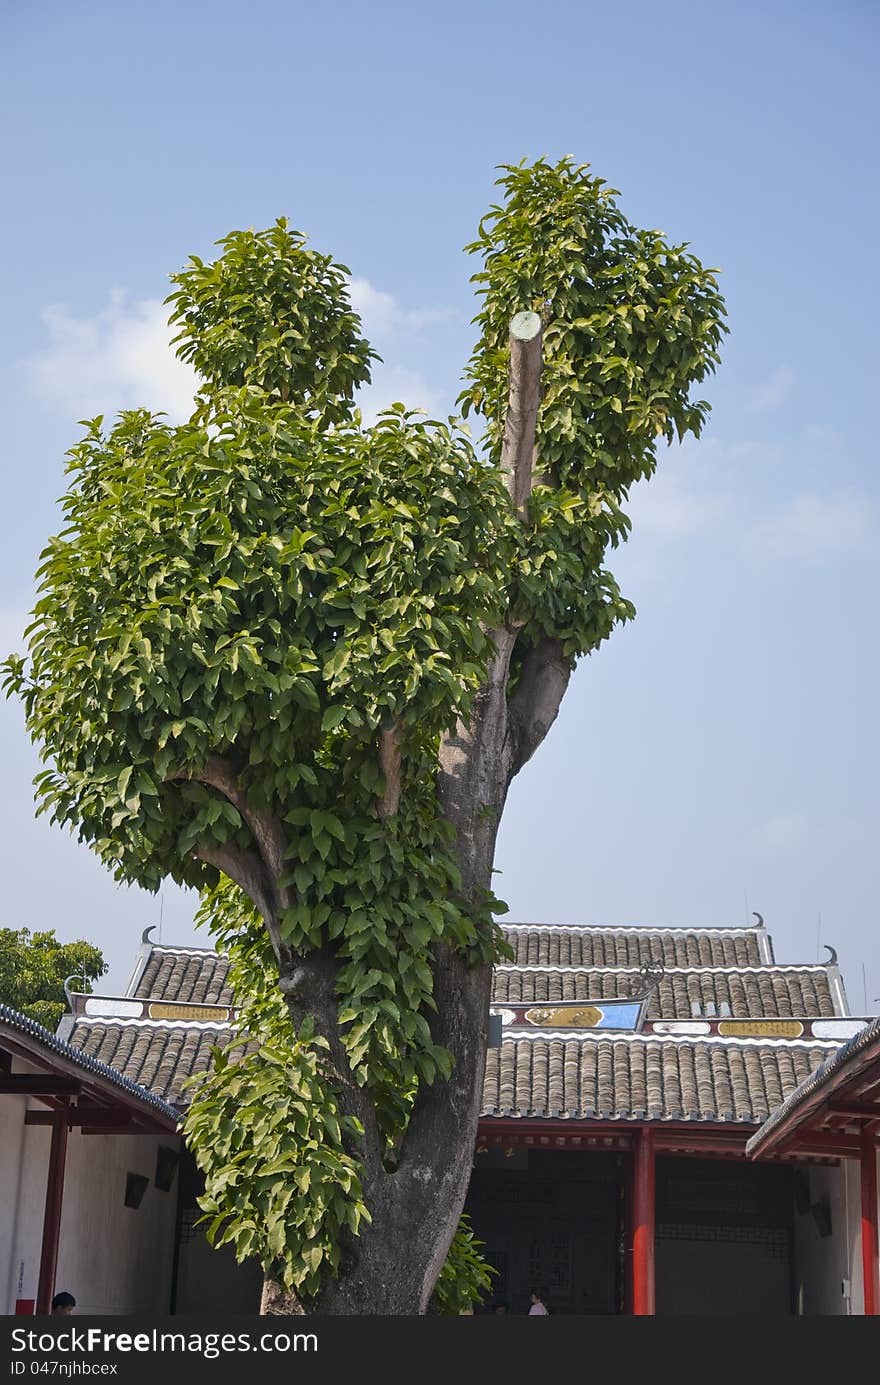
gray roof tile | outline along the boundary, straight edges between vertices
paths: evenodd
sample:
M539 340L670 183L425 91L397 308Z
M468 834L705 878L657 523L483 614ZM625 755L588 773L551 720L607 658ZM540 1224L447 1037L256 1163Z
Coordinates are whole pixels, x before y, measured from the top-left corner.
M210 951L200 952L153 947L134 993L135 997L200 1004L231 1005L232 995L226 983L228 959Z
M665 966L688 967L731 967L760 965L765 959L761 952L761 930L664 930L660 929L551 927L536 925L508 925L504 931L515 952L515 965L526 967L541 965L568 965L592 967L638 967L652 960L662 961Z
M113 1021L101 1022L79 1020L75 1025L68 1039L69 1046L109 1066L172 1105L186 1104L190 1094L183 1089L185 1078L208 1070L212 1048L228 1044L232 1033L229 1029L210 1027L188 1027L159 1024L127 1024Z
M512 1039L489 1051L484 1092L484 1115L584 1119L648 1119L759 1123L828 1056L828 1049L812 1045L685 1042L666 1040L576 1038Z
M711 1040L645 1036L623 1038L582 1035L512 1037L488 1052L484 1105L485 1115L507 1116L760 1122L828 1057L829 1048L803 1041ZM505 930L516 954L516 964L495 971L494 1003L617 999L639 984L638 968L654 959L668 968L648 1004L648 1019L690 1019L695 1008L730 1006L731 1017L745 1019L834 1016L835 1010L826 969L768 967L761 930L667 930L526 926L510 926ZM231 1042L233 1030L212 1024L150 1023L77 1019L69 1038L70 1045L105 1063L172 1103L186 1102L185 1077L208 1069L212 1046ZM231 1005L226 959L209 951L152 947L134 992L138 998L199 1004Z
M765 971L695 971L664 974L647 1007L647 1019L690 1019L696 1004L702 1013L721 1013L722 1004L729 1005L732 1018L834 1017L835 1009L826 970L820 969L798 971L779 968ZM497 1004L610 999L624 996L640 983L638 972L582 970L577 971L508 969L506 965L495 972L492 1001Z

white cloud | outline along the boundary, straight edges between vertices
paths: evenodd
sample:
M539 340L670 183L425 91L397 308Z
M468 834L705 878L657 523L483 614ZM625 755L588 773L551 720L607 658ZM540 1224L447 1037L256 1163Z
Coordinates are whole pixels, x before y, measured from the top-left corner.
M365 277L353 277L349 282L350 294L352 305L361 317L366 336L370 339L380 340L399 335L421 331L428 327L459 322L459 315L454 309L440 305L429 307L404 309L394 295L378 289Z
M440 306L405 310L394 295L377 288L365 277L353 277L349 283L352 305L361 317L366 336L380 347L384 360L372 366L372 383L357 393L366 424L373 423L381 411L392 404L400 402L412 409L421 409L429 415L436 415L443 397L417 369L397 364L394 359L406 358L411 354L410 345L413 335L431 326L453 323L458 319L454 310Z
M165 411L174 422L187 418L191 410L197 378L192 368L177 359L171 346L166 306L154 299L129 301L123 291L113 291L108 306L92 316L76 317L60 306L46 309L42 315L48 338L45 348L24 363L30 386L42 402L79 418L102 413L109 416L124 408L141 407ZM436 412L441 396L416 369L394 363L395 355L406 357L405 338L431 325L455 320L454 311L443 307L403 309L393 295L375 287L366 278L353 278L350 283L352 303L362 318L367 336L380 342L388 362L374 365L372 384L358 394L366 420L371 423L382 409L397 401L430 414Z
M870 535L875 526L871 505L857 495L843 494L824 496L806 493L792 499L778 511L753 526L748 536L749 545L762 554L783 559L820 561L842 553L854 554L867 549Z
M633 523L633 534L645 534L662 539L675 539L693 536L713 528L729 510L731 502L725 488L727 468L721 448L716 444L706 442L698 444L688 443L677 449L670 448L660 455L656 474L650 480L638 483L631 492L631 501L627 508Z
M357 400L366 424L372 424L382 410L395 403L403 403L407 408L424 410L429 415L435 415L440 399L439 394L433 390L419 373L407 368L374 363L371 384L358 391Z
M165 411L175 420L185 419L191 411L197 377L191 367L177 359L170 344L172 333L167 324L168 308L159 301L150 299L129 302L121 291L112 292L109 305L91 317L77 318L61 307L50 307L42 314L49 338L45 349L24 363L32 389L42 401L78 418L102 413L110 416L123 408L142 407Z
M361 318L367 338L387 335L399 323L401 312L398 302L393 295L377 289L365 278L355 277L350 280L349 288L352 305Z
M780 366L765 382L754 391L746 406L747 412L768 412L780 407L785 401L796 378L794 371L789 366Z

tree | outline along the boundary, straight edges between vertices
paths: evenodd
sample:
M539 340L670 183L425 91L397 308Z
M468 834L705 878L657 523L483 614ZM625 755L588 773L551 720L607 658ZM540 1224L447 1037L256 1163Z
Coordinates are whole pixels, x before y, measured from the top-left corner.
M227 236L213 264L194 258L172 280L178 351L203 381L192 419L176 427L142 409L91 422L71 453L65 530L45 551L28 658L7 661L7 686L23 698L28 728L48 763L36 782L41 811L74 828L120 878L155 890L166 876L203 891L203 910L232 957L234 986L246 1009L242 1048L223 1055L191 1108L187 1135L205 1171L211 1236L261 1260L267 1271L265 1305L335 1313L424 1313L455 1234L470 1174L485 1062L492 963L505 951L491 887L495 839L509 786L552 726L574 665L635 613L603 563L630 528L622 507L634 482L654 472L658 440L699 434L709 408L689 393L717 365L724 311L715 276L682 246L630 225L604 183L568 159L502 168L501 192L469 250L480 257L478 335L460 404L484 422L480 450L456 421L432 422L396 406L367 428L354 404L374 357L348 301L346 272L286 224Z
M27 1015L50 1030L55 1029L65 1010L64 982L72 976L82 983L82 989L91 990L89 983L103 975L108 969L100 950L83 939L63 944L56 938L54 929L33 933L27 927L15 930L3 927L0 931L0 1001Z

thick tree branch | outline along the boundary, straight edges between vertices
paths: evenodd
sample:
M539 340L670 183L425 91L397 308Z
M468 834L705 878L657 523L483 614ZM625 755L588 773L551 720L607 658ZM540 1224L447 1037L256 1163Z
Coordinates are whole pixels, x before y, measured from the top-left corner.
M227 842L221 846L207 843L200 843L195 850L195 855L201 860L217 869L234 881L254 903L264 920L274 952L280 966L289 963L290 952L281 937L273 904L274 889L264 863L256 853Z
M211 755L208 759L203 769L197 777L203 782L221 791L237 809L250 830L263 860L275 881L283 874L285 855L288 843L283 826L279 819L266 810L257 810L250 805L234 768L228 761L217 755ZM281 901L283 907L287 907L289 900Z
M532 488L535 459L535 437L540 397L540 381L542 365L541 339L542 325L540 316L533 312L524 311L516 314L510 322L510 380L508 406L502 439L501 464L514 508L522 520L526 517L528 500Z
M562 642L545 636L537 645L529 648L524 654L519 683L509 703L509 715L514 746L512 775L518 773L545 738L557 715L571 675L571 662L563 653Z
M216 789L235 807L250 830L261 859L268 873L270 895L277 910L287 908L291 902L289 890L278 883L283 873L287 843L286 833L280 820L268 811L255 809L249 804L246 793L240 784L238 775L231 763L219 755L210 755L200 771L176 771L167 776L167 781L180 780L194 780Z
M193 779L219 791L235 806L250 829L257 849L250 852L231 843L218 846L201 842L194 854L228 876L246 893L262 914L279 967L279 984L295 1028L298 1032L307 1016L313 1019L316 1032L328 1042L327 1063L344 1112L358 1117L364 1129L364 1155L367 1178L374 1182L381 1174L381 1153L373 1103L368 1089L358 1086L352 1074L338 1027L339 1003L335 985L337 964L330 948L320 948L306 954L295 954L283 940L278 925L278 912L289 904L289 891L278 886L278 879L284 868L286 837L279 819L250 805L233 766L221 757L213 754L196 774L181 771L167 777L173 780Z
M396 814L399 808L401 792L401 754L400 743L402 731L402 723L399 718L391 729L381 729L379 740L379 764L385 779L385 787L377 810L380 819L385 822Z
M464 897L471 898L476 890L487 887L497 829L510 780L510 759L512 747L509 742L506 690L512 653L521 627L511 622L490 633L497 652L488 665L486 682L476 695L468 724L458 720L455 729L442 736L439 756L438 795L444 814L455 827L457 835L456 855L462 875Z
M492 967L488 964L471 966L456 948L440 941L433 949L432 968L436 1006L429 1020L433 1041L450 1052L454 1063L449 1081L420 1085L394 1177L399 1188L406 1184L405 1196L445 1222L436 1242L432 1273L439 1272L456 1225L472 1159L472 1143L461 1132L476 1132L485 1064ZM471 717L442 738L437 793L445 815L456 829L455 853L465 899L475 901L489 888L496 835L511 775L513 745L509 736L506 692L511 657L521 625L513 621L491 632L496 651L488 666L486 681L474 700Z

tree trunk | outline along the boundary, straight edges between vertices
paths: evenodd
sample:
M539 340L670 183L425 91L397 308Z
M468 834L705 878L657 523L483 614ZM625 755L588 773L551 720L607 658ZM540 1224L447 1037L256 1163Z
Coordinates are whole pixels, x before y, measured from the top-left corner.
M366 1134L354 1152L363 1164L362 1191L373 1221L361 1225L359 1236L344 1235L340 1272L306 1308L270 1274L266 1277L261 1307L263 1313L425 1314L457 1227L470 1181L485 1071L492 970L488 963L471 966L455 949L440 941L433 949L435 1011L429 1019L434 1042L448 1050L453 1061L451 1078L419 1087L396 1169L385 1169L369 1094L352 1080L338 1031L334 957L329 947L296 959L281 948L273 902L284 903L276 886L277 832L270 822L255 832L260 861L238 856L223 864L228 873L261 889L261 906L279 959L280 984L296 1029L309 1014L330 1045L329 1056L342 1110L358 1118ZM490 633L496 649L467 724L461 722L442 740L437 787L439 806L456 833L454 848L465 900L479 907L490 889L497 833L511 780L548 732L567 686L570 664L557 641L546 639L524 652L517 691L508 702L509 669L521 626L509 620ZM501 460L513 508L525 523L534 473L534 442L540 395L541 319L524 311L511 324L511 387ZM383 822L396 813L401 793L400 724L380 735L379 755L387 786L378 811Z

